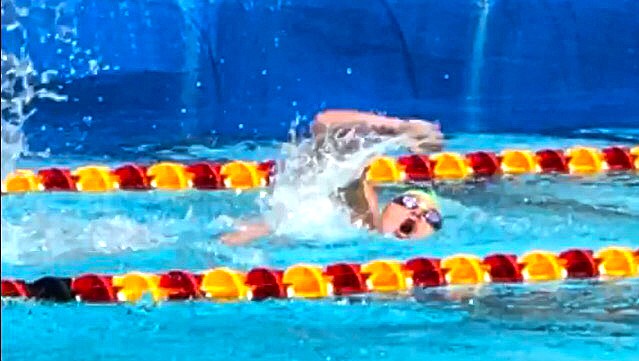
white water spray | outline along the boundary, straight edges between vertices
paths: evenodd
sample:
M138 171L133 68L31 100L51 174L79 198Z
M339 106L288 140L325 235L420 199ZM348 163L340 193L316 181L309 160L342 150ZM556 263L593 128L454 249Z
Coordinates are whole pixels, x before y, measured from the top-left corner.
M359 177L365 166L376 156L387 153L398 148L403 139L399 137L362 136L352 131L339 137L333 136L318 147L313 140L307 139L297 143L293 142L283 145L283 156L285 163L278 172L272 192L266 199L266 219L277 235L283 235L300 239L320 239L327 240L344 238L359 231L351 226L348 210L342 205L335 201L334 196L337 189L346 185L351 181Z

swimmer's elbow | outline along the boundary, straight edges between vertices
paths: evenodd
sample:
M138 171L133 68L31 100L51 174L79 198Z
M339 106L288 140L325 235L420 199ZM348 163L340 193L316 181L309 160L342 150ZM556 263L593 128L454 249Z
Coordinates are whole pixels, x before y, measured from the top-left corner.
M321 112L316 115L311 128L312 132L315 137L319 137L323 136L327 133L329 129L334 128L339 128L343 126L352 116L353 111L339 110L326 110Z

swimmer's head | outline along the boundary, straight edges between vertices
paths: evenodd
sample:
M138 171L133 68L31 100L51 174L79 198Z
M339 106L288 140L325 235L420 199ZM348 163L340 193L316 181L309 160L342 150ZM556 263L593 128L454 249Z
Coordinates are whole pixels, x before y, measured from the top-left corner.
M381 228L383 234L392 234L397 237L403 239L415 239L427 237L442 227L442 217L439 211L439 207L433 196L425 192L417 190L412 190L401 194L390 202L384 209L382 213L382 223Z

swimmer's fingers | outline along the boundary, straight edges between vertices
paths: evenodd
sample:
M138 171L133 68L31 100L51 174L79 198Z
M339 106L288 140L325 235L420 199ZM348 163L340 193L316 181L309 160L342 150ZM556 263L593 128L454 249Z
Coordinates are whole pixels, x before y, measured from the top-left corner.
M444 137L438 124L424 121L422 120L409 120L403 126L403 132L409 137L408 146L412 151L417 152L434 151L441 150L443 145Z
M443 137L439 138L434 138L416 139L412 140L410 146L409 144L409 149L413 152L418 153L433 152L442 150L443 144Z

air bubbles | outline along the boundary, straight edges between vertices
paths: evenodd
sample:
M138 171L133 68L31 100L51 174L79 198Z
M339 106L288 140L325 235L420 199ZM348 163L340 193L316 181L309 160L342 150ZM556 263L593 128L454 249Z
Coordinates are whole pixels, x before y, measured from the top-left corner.
M266 74L267 76L268 71L267 73L267 69L263 69L261 72L261 75L265 76Z
M445 73L443 77L444 79L448 80L450 77L448 73Z
M195 85L196 85L197 88L200 88L202 85L203 84L199 81L197 81Z
M351 75L352 73L352 68L348 67L346 70L346 74Z

